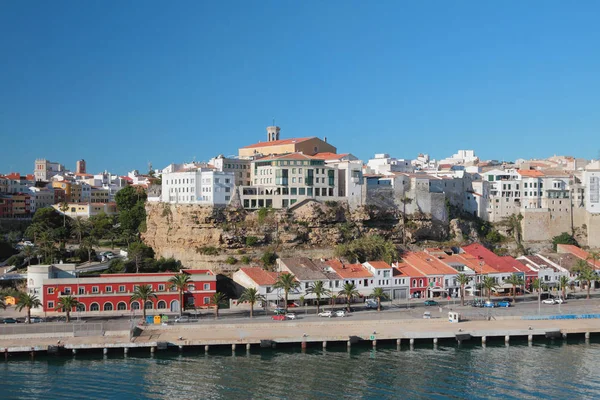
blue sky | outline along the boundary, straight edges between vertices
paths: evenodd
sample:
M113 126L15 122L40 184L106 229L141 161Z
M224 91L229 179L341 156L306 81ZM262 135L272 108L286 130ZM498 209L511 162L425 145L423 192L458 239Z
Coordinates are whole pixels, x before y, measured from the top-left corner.
M106 169L121 173L133 169L146 170L148 161L161 168L174 161L206 160L217 154L236 154L238 147L266 139L266 128L274 117L283 137L325 136L342 152L351 152L365 160L377 152L387 152L397 157L412 158L422 151L438 158L451 155L458 149L475 149L482 158L509 159L567 154L597 159L600 148L600 44L600 1L527 1L485 2L477 1L176 1L58 1L7 1L0 3L0 172L32 172L35 157L59 161L74 169L76 159L85 158L91 173Z

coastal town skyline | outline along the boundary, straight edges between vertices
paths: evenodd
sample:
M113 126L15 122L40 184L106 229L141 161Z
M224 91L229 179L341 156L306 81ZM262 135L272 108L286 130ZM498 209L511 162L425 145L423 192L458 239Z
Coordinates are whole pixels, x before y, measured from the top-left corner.
M558 3L544 4L543 10L533 5L484 5L468 2L451 6L407 4L366 5L359 2L297 5L265 3L258 7L248 4L225 5L188 3L165 10L155 2L142 10L134 5L92 7L72 1L30 7L16 3L4 5L0 21L6 34L0 38L0 48L8 61L0 66L3 88L0 98L0 128L6 148L20 148L6 154L0 162L2 172L29 171L32 159L65 160L84 157L93 171L110 167L122 173L133 168L143 170L150 160L157 167L175 161L207 160L219 154L234 154L238 146L264 140L264 126L274 123L282 128L282 138L317 136L338 144L340 149L363 159L384 151L396 157L412 158L422 152L439 159L458 149L475 149L482 159L546 158L555 154L598 159L597 133L598 119L592 106L598 102L598 58L591 50L599 38L593 19L599 5L587 2L574 8Z

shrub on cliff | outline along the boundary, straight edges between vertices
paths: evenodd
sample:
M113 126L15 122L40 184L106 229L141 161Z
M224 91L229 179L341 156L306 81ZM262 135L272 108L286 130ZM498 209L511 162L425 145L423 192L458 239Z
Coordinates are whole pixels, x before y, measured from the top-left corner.
M274 265L277 259L277 254L273 252L269 251L267 251L262 255L261 260L265 269L268 269Z
M566 244L578 246L578 242L576 240L573 236L566 232L564 232L559 235L554 237L553 236L552 242L554 251L558 250L557 249L557 245L560 244Z
M225 262L230 265L235 265L238 261L235 257L231 256L228 256Z
M258 243L258 238L254 236L247 236L245 242L246 242L246 246L251 247L253 247L257 245Z
M219 250L215 247L211 246L205 246L201 247L197 247L196 250L199 254L206 255L217 255L219 254Z
M364 262L369 261L382 260L390 263L398 259L398 252L396 247L391 241L387 240L380 236L376 235L372 235L356 239L346 244L337 245L335 252L336 256L346 258L352 261Z

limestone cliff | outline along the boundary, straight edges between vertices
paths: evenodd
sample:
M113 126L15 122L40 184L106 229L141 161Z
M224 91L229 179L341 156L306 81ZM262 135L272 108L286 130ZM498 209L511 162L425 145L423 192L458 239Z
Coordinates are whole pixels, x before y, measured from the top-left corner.
M226 258L234 256L239 259L243 254L251 259L256 258L269 247L286 256L301 254L313 256L330 256L335 245L369 234L378 234L398 244L415 242L419 240L444 240L448 234L448 226L445 222L432 220L431 216L421 213L402 218L402 212L392 209L383 209L372 206L361 207L351 212L345 203L332 202L320 203L308 200L288 210L262 210L251 212L238 208L215 208L206 206L157 203L148 203L146 207L147 215L147 229L143 236L144 241L153 248L159 257L173 257L180 260L187 267L203 265L217 270L224 269Z

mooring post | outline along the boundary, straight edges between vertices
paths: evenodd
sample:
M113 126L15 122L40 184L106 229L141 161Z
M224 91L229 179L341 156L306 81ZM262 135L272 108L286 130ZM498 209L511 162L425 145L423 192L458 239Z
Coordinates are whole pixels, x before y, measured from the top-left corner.
M31 355L31 359L33 360L35 356L35 350L32 346L30 354Z
M322 344L323 349L326 349L327 345L327 342L325 341L323 341Z
M413 339L412 337L409 342L411 346L413 346L415 341L414 337Z
M564 333L562 334L563 340L567 340L567 333Z
M528 341L529 343L533 342L533 335L529 334L531 335L528 335Z
M252 344L248 343L246 345L246 349L248 352L251 348L251 345Z
M124 355L127 355L128 353L129 348L128 347L124 347L123 349Z
M6 362L8 359L8 348L5 348L4 351L4 356Z
M373 340L372 343L372 347L375 348L376 348L377 342L377 340Z
M72 354L75 355L77 354L77 350L75 349L76 348L72 349Z
M106 355L107 355L108 352L108 348L103 348L103 354Z
M235 352L236 348L236 344L232 344L231 346L232 350L232 352Z
M307 346L307 342L306 341L302 341L301 344L301 348L302 350L306 350Z
M150 349L150 353L153 354L155 353L156 349L156 347L155 346L151 346Z
M205 353L208 353L209 349L209 345L205 345L204 348Z
M350 348L351 346L351 342L349 339L347 342L347 348Z
M585 332L585 339L588 340L590 339L590 332Z
M438 344L438 338L433 338L433 344L436 345Z
M482 336L481 339L482 346L483 345L485 345L487 340L486 336Z
M508 344L510 341L510 337L511 336L507 335L505 337L505 344Z

